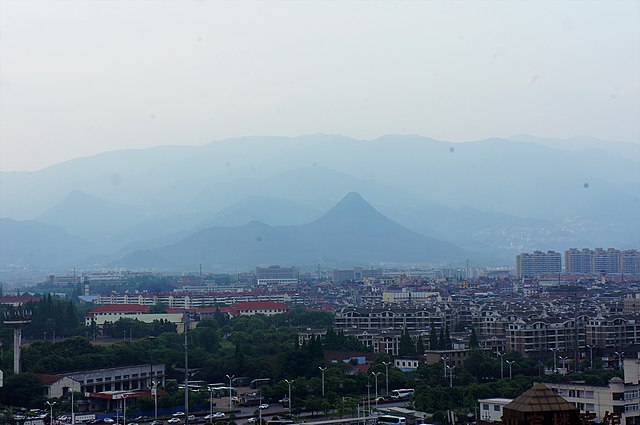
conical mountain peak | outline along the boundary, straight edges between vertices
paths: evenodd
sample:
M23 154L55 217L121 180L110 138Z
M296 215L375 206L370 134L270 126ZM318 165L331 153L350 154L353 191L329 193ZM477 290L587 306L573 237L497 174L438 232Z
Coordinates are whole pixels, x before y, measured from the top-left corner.
M370 204L357 192L350 192L330 210L324 216L332 215L332 214L348 212L349 213L366 213L364 212L379 214L371 204Z

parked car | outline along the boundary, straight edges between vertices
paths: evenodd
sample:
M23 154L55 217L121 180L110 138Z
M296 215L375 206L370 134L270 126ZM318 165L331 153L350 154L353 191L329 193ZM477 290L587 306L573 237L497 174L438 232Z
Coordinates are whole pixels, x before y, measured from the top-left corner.
M289 398L285 396L285 397L277 401L280 403L285 404L287 404L289 402Z
M167 422L172 424L176 423L180 423L180 419L177 417L172 417L172 418L167 421Z
M176 417L180 417L185 416L185 413L183 412L177 411L179 412L176 412L171 416Z
M259 405L259 409L268 409L269 407L269 405L265 403Z
M192 414L188 415L188 420L190 421L194 421L196 420L196 416Z
M103 418L102 421L104 423L111 424L115 423L114 419L110 418Z
M247 422L248 423L254 423L258 420L254 417L252 417L248 419Z
M160 420L153 420L155 421L151 422L151 425L164 425L164 421Z

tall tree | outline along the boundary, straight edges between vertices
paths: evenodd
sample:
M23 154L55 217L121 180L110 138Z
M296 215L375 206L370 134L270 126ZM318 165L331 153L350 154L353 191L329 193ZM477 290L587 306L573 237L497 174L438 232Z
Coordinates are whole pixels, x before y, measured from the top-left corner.
M438 337L434 326L432 324L429 339L429 349L431 350L435 350L439 349L438 341Z
M475 330L475 327L472 327L471 330L470 341L469 346L470 344L470 348L477 348L479 345L478 337Z
M447 349L452 349L452 339L451 341L450 333L448 327L447 327L445 331L444 348Z
M398 355L403 356L415 356L415 346L411 337L409 334L408 329L405 327L402 334L399 343Z
M417 340L416 345L416 354L419 356L424 356L425 349L424 344L422 338L422 336L420 335Z

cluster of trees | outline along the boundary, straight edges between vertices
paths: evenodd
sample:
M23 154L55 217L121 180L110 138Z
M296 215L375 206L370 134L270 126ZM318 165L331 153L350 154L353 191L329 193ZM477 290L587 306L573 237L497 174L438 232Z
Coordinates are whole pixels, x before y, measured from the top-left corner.
M47 338L73 336L77 335L84 331L81 321L81 315L74 304L70 301L51 296L51 294L45 294L38 302L27 302L21 308L21 310L32 312L31 324L23 329L23 336L28 339L40 339L47 335ZM10 311L14 309L10 306L3 306L5 311Z
M429 350L441 350L452 349L452 342L449 331L448 327L444 329L441 328L439 333L436 332L435 327L432 327L430 332L429 341Z
M424 354L425 349L423 341L421 336L419 336L415 344L414 343L406 327L401 335L399 343L399 355L402 357L409 357L418 355L421 356Z
M311 375L318 372L317 366L323 363L323 344L318 338L308 344L298 344L299 327L330 328L333 324L333 314L326 312L294 310L286 314L269 317L259 315L237 317L230 320L222 314L216 314L211 318L200 321L197 327L188 333L189 366L199 371L192 377L210 382L224 382L226 373L238 376L269 377L276 380ZM182 379L182 374L178 369L184 368L184 336L176 333L174 326L166 322L146 324L135 320L123 319L107 327L107 332L116 337L131 336L138 339L131 341L119 341L109 345L93 345L89 339L79 336L70 338L54 343L50 340L36 340L22 349L22 368L26 376L33 374L48 374L153 362L166 364L168 377ZM75 312L70 303L45 297L38 304L38 309L54 306L51 314L57 317L55 311ZM347 349L362 348L356 340L334 332L335 336L330 349ZM13 385L23 385L9 374L5 382L5 388L0 395L0 403L15 402L11 397ZM4 347L11 347L12 342L10 329L1 329L0 334ZM10 350L0 351L0 360L4 361L4 371L11 370ZM22 405L30 405L37 402L37 396L43 391L31 391L31 401L22 400Z

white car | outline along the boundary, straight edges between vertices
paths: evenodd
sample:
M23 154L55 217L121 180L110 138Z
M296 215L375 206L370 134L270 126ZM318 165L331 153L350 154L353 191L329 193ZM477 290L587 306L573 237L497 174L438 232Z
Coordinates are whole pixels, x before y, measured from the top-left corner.
M185 413L183 412L176 412L171 416L176 417L180 417L185 416Z
M254 417L252 417L248 419L247 422L248 423L254 423L258 420Z
M114 419L110 418L106 418L102 419L103 424L104 423L113 424L115 422Z
M177 417L172 417L174 418L170 418L167 422L172 424L176 423L180 423L180 419Z
M259 407L259 409L263 410L264 409L268 409L269 407L269 405L267 404L260 404Z

